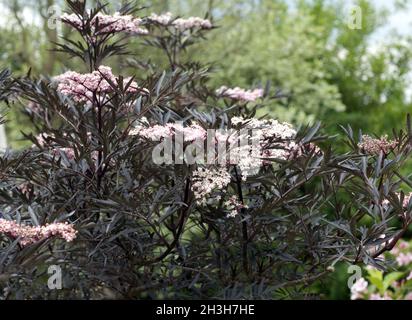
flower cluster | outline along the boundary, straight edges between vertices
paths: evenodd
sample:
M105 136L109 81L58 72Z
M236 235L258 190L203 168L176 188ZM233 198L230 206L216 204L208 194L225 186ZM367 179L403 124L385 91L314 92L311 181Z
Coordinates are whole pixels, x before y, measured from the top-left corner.
M255 119L245 119L241 117L234 117L230 120L234 126L241 126L242 130L247 130L251 135L247 138L252 140L252 145L239 146L236 151L238 164L242 173L242 179L245 180L247 176L255 174L261 164L270 163L268 159L286 160L290 159L290 155L296 153L297 145L294 140L297 132L290 123L282 122L272 119L263 120Z
M48 224L44 226L36 226L36 227L20 225L13 221L6 220L1 218L0 221L0 232L9 236L16 239L19 238L19 243L23 246L29 245L54 236L59 237L63 239L67 242L71 242L76 238L77 232L73 227L73 226L67 223L56 223Z
M214 28L212 24L209 20L196 17L190 17L186 19L183 18L173 19L172 14L169 12L160 15L153 13L148 17L148 21L154 23L164 26L169 26L174 27L182 32L191 29L209 29Z
M258 99L263 97L263 93L264 93L263 89L246 90L238 87L233 88L229 88L225 86L223 86L216 90L216 93L218 96L230 98L234 100L236 100L250 102L256 101Z
M158 24L164 26L170 26L174 20L172 16L172 13L169 12L159 15L155 13L153 13L147 18L149 22Z
M351 288L351 299L354 300L360 299L377 300L412 300L412 244L405 241L401 241L389 252L383 258L396 261L397 271L393 272L387 274L370 266L366 268L368 275L364 278L359 278Z
M300 144L291 143L291 147L289 149L288 160L296 159L306 154L310 154L313 153L318 155L322 154L322 151L319 147L312 143L303 144L299 143Z
M237 216L240 211L240 210L249 208L248 207L248 206L239 201L237 196L231 196L228 200L224 202L224 207L225 205L226 209L230 211L227 215L227 218L233 218Z
M198 204L203 205L207 203L208 196L215 190L223 190L231 181L231 176L225 167L220 167L216 168L198 168L193 174L193 180L191 188L194 194L196 200ZM220 195L216 197L218 197L218 201L220 199Z
M255 118L249 119L241 117L233 117L231 120L232 124L236 126L241 125L243 129L248 129L253 130L259 134L262 139L280 139L284 140L293 139L296 135L296 131L290 123L284 122L280 122L274 119L268 119L260 120Z
M392 248L391 254L395 259L399 267L406 266L411 266L412 268L412 254L411 250L412 248L408 242L402 241L398 243L398 244L393 250Z
M319 153L320 149L312 144L298 144L294 141L297 131L288 123L282 123L272 119L265 120L253 119L245 119L241 117L233 117L231 120L232 125L238 129L219 130L205 129L195 123L185 127L180 123L168 123L164 125L149 125L147 121L143 120L133 129L128 134L152 141L161 141L164 139L176 139L176 143L191 142L197 142L200 147L207 139L208 156L210 151L215 151L216 145L219 145L219 152L225 152L224 157L220 154L214 159L224 159L222 165L236 165L240 168L243 181L249 176L256 174L260 168L262 164L269 164L271 159L283 160L284 161L294 159L303 155L303 154L312 152ZM230 148L222 150L221 147L228 147L228 143Z
M195 28L204 29L210 29L214 26L212 24L209 20L196 17L190 17L186 19L182 18L176 19L173 23L174 26L181 31L185 31L186 30Z
M99 29L97 34L106 33L125 32L127 33L143 35L148 34L148 30L141 26L142 19L134 17L130 15L122 15L117 12L113 15L108 15L98 12L92 19L90 23L92 28L95 30L98 25ZM83 18L75 14L63 14L60 18L63 22L71 25L79 29L83 29Z
M197 124L195 124L185 127L179 123L169 123L165 125L144 126L140 124L138 125L130 131L129 135L137 135L143 138L148 139L152 141L159 141L166 138L172 138L180 134L185 142L191 142L197 140L204 140L208 132Z
M92 101L94 94L98 96L114 91L111 83L117 84L118 78L114 76L110 67L104 66L100 66L96 71L86 74L80 74L76 72L70 71L55 77L54 79L58 84L58 90L63 94L72 96L75 101L80 102ZM125 87L130 81L130 84L127 89L127 92L132 93L139 92L148 93L148 89L143 89L138 87L136 82L132 81L130 77L123 80Z
M360 149L367 154L374 155L379 155L381 151L385 154L389 154L397 145L397 142L393 140L388 140L388 137L385 135L378 139L372 138L371 136L367 135L362 135L362 140L361 138L361 142L358 143L359 150Z
M361 277L352 285L351 290L351 300L356 300L362 298L363 294L368 291L367 290L368 286L368 282L362 277Z

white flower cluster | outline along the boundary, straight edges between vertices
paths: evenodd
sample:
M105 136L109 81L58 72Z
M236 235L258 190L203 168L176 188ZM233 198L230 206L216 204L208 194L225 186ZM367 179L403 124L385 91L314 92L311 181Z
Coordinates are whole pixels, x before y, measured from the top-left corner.
M52 237L59 237L63 239L67 242L71 242L77 237L77 232L72 225L66 222L64 223L55 223L47 224L43 226L37 226L33 227L31 226L21 225L15 221L11 221L0 218L0 233L5 234L15 239L19 239L19 243L23 246L26 246L43 240Z
M185 127L180 123L168 123L165 125L155 125L151 126L139 124L134 127L129 133L129 135L136 135L149 140L154 141L159 141L166 138L172 138L178 135L183 138L184 142L191 142L197 140L205 140L207 132L201 127L197 124L193 124L189 126Z
M193 181L191 189L194 193L197 203L201 205L205 205L207 201L208 197L213 191L218 190L222 190L229 184L231 180L231 176L225 167L219 167L217 168L200 168L196 170L193 174Z
M209 20L196 17L190 17L186 19L180 18L174 20L171 13L169 12L159 15L152 13L148 18L149 22L154 22L163 26L171 26L181 31L185 31L187 30L196 28L201 29L209 29L214 28L212 24Z
M110 93L114 91L112 84L118 82L119 78L112 73L112 68L105 66L99 66L99 68L91 73L82 74L72 71L68 71L58 76L54 77L54 81L58 83L58 87L57 88L60 93L70 96L77 102L92 102L95 95L102 96L105 94ZM133 82L131 76L123 79L124 86L129 85L126 92L133 93L139 93L148 94L148 90L144 88L140 88L134 80Z
M268 158L283 160L287 160L289 158L290 152L296 148L296 144L293 140L297 133L289 123L281 123L273 119L266 120L252 119L245 119L241 117L233 117L231 120L232 124L236 126L241 124L243 129L252 131L248 138L253 140L251 144L240 146L235 150L235 154L237 154L237 163L242 173L242 179L245 180L249 176L255 174L262 164L263 159Z

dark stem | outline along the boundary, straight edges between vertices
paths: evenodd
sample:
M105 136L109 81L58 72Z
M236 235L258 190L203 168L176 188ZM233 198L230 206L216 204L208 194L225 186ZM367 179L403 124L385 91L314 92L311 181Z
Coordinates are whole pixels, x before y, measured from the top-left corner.
M97 189L99 193L100 193L102 181L104 173L102 169L103 155L103 144L100 140L102 137L103 120L102 117L102 107L99 102L97 105L98 110L97 118L98 116L98 126L99 138L98 136L99 141L99 145L97 165L97 173L96 171L97 177Z
M249 241L248 232L247 221L245 220L244 209L242 207L241 212L241 218L243 219L242 224L242 260L243 268L246 274L249 274L249 269L248 248L248 239ZM236 166L234 169L235 171L237 188L239 199L242 204L242 206L244 206L244 201L241 183L240 177L238 173Z

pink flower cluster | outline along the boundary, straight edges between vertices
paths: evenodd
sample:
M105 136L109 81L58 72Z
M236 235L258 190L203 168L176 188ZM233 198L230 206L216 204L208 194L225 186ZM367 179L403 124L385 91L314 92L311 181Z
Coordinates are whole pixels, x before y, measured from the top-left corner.
M374 155L379 155L381 151L385 154L389 154L397 145L397 142L393 140L388 140L387 136L382 136L381 138L377 139L373 138L368 135L363 135L361 140L362 141L358 143L358 146L361 150L367 154Z
M80 74L76 72L70 71L67 72L54 78L57 83L58 81L58 90L63 94L72 96L75 101L80 102L92 101L94 94L101 95L108 93L113 92L113 89L109 82L117 83L118 78L114 76L110 67L104 66L100 66L96 71L86 74ZM142 89L138 87L136 82L132 81L126 92L134 93L139 91L144 93L148 93L148 89ZM124 78L124 85L128 84L131 80L131 78Z
M156 23L163 26L169 26L172 24L173 20L172 13L169 12L159 15L155 13L153 13L147 18L149 22Z
M238 87L233 88L229 88L225 86L223 86L216 90L216 93L218 96L231 98L231 99L235 100L251 102L255 101L258 99L263 97L263 93L264 93L263 89L246 90Z
M148 21L153 23L153 22L163 26L170 26L175 28L183 32L184 31L195 28L200 29L209 29L214 28L212 24L209 20L196 17L190 17L186 19L180 18L174 20L171 13L169 12L159 15L153 13L148 17Z
M298 144L294 141L296 134L296 130L288 123L282 123L272 119L265 120L253 119L246 119L242 117L233 117L231 120L233 127L239 127L239 129L217 130L206 130L197 124L193 124L185 127L180 123L168 123L164 125L150 125L146 119L141 119L136 127L129 132L129 135L136 136L153 141L160 141L175 138L177 143L190 142L202 143L207 140L207 148L213 148L218 144L230 148L223 150L227 153L224 158L227 162L219 164L224 165L232 164L236 165L240 168L243 180L248 176L257 173L262 163L267 165L273 163L269 161L270 159L287 160L292 160L309 153L321 154L321 150L315 144Z
M351 291L351 300L356 300L362 298L365 293L367 292L368 286L368 282L362 277L361 277L354 283L350 289Z
M377 293L375 293L370 295L369 300L393 300L387 292L385 292L383 296ZM404 300L408 300L410 299L406 299Z
M48 224L44 226L38 226L34 227L21 225L17 224L15 221L11 221L3 219L0 219L0 232L9 236L13 238L20 238L19 243L23 246L29 245L37 242L54 236L59 237L63 239L67 242L71 242L75 239L77 235L77 231L73 227L73 226L67 223L56 223Z
M395 258L396 261L399 266L408 266L408 265L412 264L412 252L410 252L410 246L408 242L404 241L400 241L390 252Z
M412 276L411 267L412 269L412 244L401 239L391 251L384 255L379 256L382 260L388 258L391 260L395 259L397 266L393 272L387 273L377 269L370 265L366 267L366 269L369 275L368 279L375 279L370 283L363 278L358 279L351 288L351 299L386 300L412 300L411 284ZM386 286L384 292L382 292L379 283L384 286ZM382 239L386 236L382 235ZM394 279L390 277L395 276Z
M148 30L141 26L142 19L134 17L130 15L122 15L117 12L113 15L108 15L100 13L96 14L93 18L91 22L92 28L96 29L97 25L99 26L99 33L105 33L124 32L143 35L148 34ZM75 27L79 29L83 29L83 18L75 14L64 14L60 17L61 21L62 21Z
M237 216L239 212L243 209L247 209L249 207L248 206L243 204L239 201L237 196L231 196L228 200L224 202L225 207L230 211L227 215L226 217L229 218L233 218Z

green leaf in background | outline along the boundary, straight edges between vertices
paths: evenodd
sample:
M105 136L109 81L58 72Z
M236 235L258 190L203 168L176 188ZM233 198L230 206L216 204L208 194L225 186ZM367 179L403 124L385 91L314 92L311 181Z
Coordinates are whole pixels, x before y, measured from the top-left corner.
M372 284L376 286L376 287L382 295L383 294L385 290L384 291L383 276L383 272L376 269L370 269L368 270L369 276L368 275L367 278Z
M392 272L385 276L383 282L383 291L386 291L391 285L402 277L403 277L404 273L402 272Z

